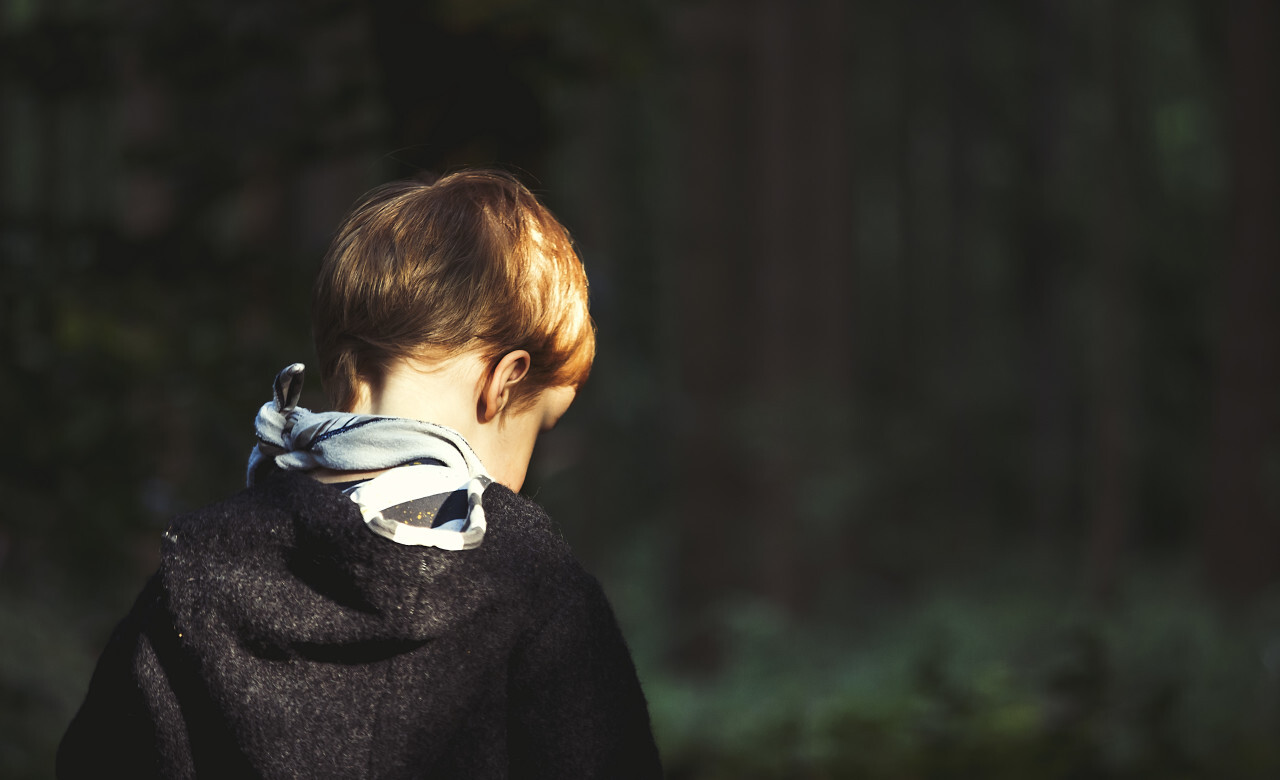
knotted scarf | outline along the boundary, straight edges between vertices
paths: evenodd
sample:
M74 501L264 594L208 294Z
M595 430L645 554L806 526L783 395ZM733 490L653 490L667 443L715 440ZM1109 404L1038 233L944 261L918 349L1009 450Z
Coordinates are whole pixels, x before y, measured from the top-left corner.
M296 362L283 369L274 380L273 398L260 408L255 423L257 443L249 457L246 483L251 485L272 466L288 471L324 468L340 471L388 471L351 489L347 494L358 506L367 525L372 531L401 544L432 546L450 550L473 549L481 544L486 528L481 496L492 479L464 437L450 428L415 419L336 412L316 412L297 406L301 393L305 366ZM426 524L386 518L382 510L422 498L439 496L439 506L466 506L466 517L433 518ZM466 503L444 501L458 491L465 491Z

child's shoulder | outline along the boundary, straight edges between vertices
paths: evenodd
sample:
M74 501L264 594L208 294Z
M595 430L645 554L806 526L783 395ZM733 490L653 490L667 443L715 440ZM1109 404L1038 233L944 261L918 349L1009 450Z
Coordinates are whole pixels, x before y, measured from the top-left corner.
M489 527L485 539L485 544L502 555L516 555L527 559L531 565L579 567L570 547L544 508L534 501L513 491L498 482L487 487L483 496L483 503Z
M489 527L482 550L488 547L488 554L502 560L504 564L522 572L526 581L525 586L535 591L575 590L598 591L600 586L596 580L582 565L552 519L540 505L496 482L484 492L484 504Z

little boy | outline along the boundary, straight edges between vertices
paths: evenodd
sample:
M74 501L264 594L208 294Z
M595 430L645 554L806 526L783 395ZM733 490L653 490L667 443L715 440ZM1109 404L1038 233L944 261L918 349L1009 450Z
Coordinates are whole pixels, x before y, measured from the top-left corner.
M374 190L349 215L327 255L315 288L313 326L322 380L338 412L314 413L296 406L304 370L296 363L277 376L273 397L258 414L246 490L224 502L174 520L163 535L161 565L108 643L82 706L59 747L58 776L185 777L543 778L656 778L662 776L645 705L629 654L599 584L582 570L538 506L518 495L538 433L555 425L588 373L595 353L585 273L564 229L522 184L500 173L476 171L448 175L434 184L396 183Z

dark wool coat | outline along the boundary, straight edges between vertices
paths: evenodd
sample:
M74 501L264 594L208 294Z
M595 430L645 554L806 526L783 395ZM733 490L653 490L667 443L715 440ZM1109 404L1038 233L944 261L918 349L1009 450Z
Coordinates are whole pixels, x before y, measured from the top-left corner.
M601 588L576 562L540 507L495 483L483 495L489 527L481 547L463 552L399 545L368 531L355 504L337 490L299 474L282 473L222 503L174 520L163 536L161 565L112 636L95 672L88 695L59 747L57 773L62 778L114 776L180 778L657 778L662 775L643 696L626 646Z

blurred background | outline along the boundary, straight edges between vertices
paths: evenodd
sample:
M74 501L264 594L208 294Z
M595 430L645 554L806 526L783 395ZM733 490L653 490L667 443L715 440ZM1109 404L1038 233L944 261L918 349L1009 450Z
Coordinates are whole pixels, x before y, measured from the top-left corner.
M590 275L601 344L594 374L560 427L541 441L526 492L545 505L610 594L635 655L671 778L1202 778L1280 776L1280 110L1280 6L1268 0L627 0L256 0L2 0L0 10L0 397L7 416L0 483L0 774L49 777L53 748L83 695L97 653L157 560L159 534L169 518L240 489L256 411L282 365L309 361L309 287L331 233L358 194L386 180L484 164L515 172L548 202L574 234ZM314 380L303 403L324 406Z

